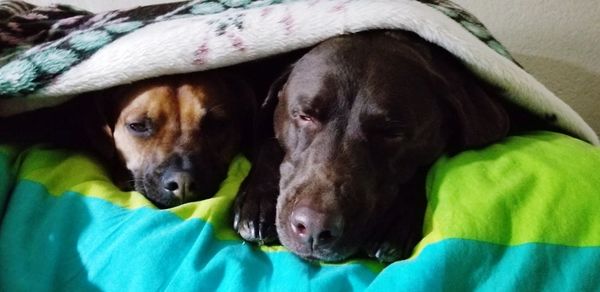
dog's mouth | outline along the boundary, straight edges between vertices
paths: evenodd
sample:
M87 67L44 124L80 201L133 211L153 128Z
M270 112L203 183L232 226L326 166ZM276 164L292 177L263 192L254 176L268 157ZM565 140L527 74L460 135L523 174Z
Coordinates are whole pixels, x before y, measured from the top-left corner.
M317 254L313 253L306 254L302 254L294 252L294 253L305 260L311 262L322 262L320 261L332 263L339 262L346 260L347 256L341 256L337 254L325 253L327 254L321 253Z
M138 192L144 196L149 200L157 207L161 209L169 208L177 206L186 203L180 198L176 197L162 194L158 191L156 186L148 180L143 178L135 178L133 189Z
M295 254L304 259L310 261L314 261L314 262L318 261L333 262L340 262L348 258L354 254L354 252L346 253L342 254L342 253L335 252L332 250L328 250L321 249L317 250L313 250L312 252L304 253L300 251L296 250L292 250Z

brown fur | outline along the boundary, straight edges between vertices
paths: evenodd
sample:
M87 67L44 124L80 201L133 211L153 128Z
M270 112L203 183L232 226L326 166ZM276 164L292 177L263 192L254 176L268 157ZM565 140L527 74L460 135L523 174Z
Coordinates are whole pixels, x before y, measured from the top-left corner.
M12 128L12 133L0 136L0 141L9 141L14 137L23 137L21 130L36 137L24 142L57 142L61 145L94 150L108 163L115 183L124 189L134 189L142 193L160 207L168 207L213 196L226 175L228 166L235 155L241 151L247 151L251 143L244 133L250 133L255 109L255 101L252 92L244 82L223 71L217 71L159 77L86 95L53 109L47 109L11 118L0 128ZM36 129L36 125L48 125L48 129ZM61 117L71 117L64 120L56 120ZM52 135L59 132L65 135Z

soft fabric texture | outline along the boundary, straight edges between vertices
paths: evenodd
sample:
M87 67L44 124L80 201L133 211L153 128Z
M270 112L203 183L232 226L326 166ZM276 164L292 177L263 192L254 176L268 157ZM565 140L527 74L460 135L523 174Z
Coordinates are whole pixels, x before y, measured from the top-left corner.
M228 178L214 198L165 210L157 210L143 196L134 192L124 193L114 187L103 170L89 156L41 146L29 148L2 147L0 153L0 204L3 208L0 231L0 291L214 291L424 291L450 290L529 291L594 291L600 288L600 194L600 149L562 134L541 132L528 135L512 137L490 147L440 159L430 171L427 184L428 204L423 238L411 258L386 266L363 258L332 264L306 262L278 246L260 248L242 241L231 228L230 207L239 184L248 171L249 163L240 156L231 165Z
M171 4L92 14L62 6L43 9L25 5L15 12L27 11L6 20L0 28L0 43L6 45L0 54L0 117L41 107L55 105L76 94L161 75L205 70L235 64L314 45L323 40L337 35L372 29L402 29L412 31L429 41L439 45L458 57L475 73L485 80L498 87L504 97L520 105L575 136L600 145L597 135L571 108L516 64L504 48L475 17L450 1L442 0L306 0L287 1L275 0L201 1L197 0ZM3 9L0 5L0 15L14 13L15 9Z
M159 211L139 193L118 191L101 165L84 154L41 146L0 146L0 291L213 291L307 291L421 291L444 290L589 291L600 290L600 176L600 148L563 134L541 132L509 138L486 148L442 158L431 168L427 184L428 202L423 239L410 259L385 265L360 257L336 264L307 262L278 246L260 247L242 242L231 226L231 207L236 191L251 165L241 156L231 164L228 177L214 198ZM576 113L516 64L507 52L473 16L448 1L370 0L240 1L194 1L95 14L63 6L41 8L12 1L0 5L0 108L0 117L61 103L77 94L159 75L212 69L313 45L334 35L379 28L407 29L453 53L482 78L497 86L505 97L556 123L562 130L593 144L598 144L598 138Z

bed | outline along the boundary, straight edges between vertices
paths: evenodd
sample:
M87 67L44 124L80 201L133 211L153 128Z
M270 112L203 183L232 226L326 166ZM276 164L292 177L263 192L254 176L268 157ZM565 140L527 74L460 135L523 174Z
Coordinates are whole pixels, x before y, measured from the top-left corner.
M330 36L375 28L408 29L452 52L481 77L499 87L510 100L555 123L561 132L535 131L512 136L487 147L440 158L429 171L426 185L428 200L422 239L409 259L384 264L359 256L340 263L306 262L280 246L258 246L243 242L232 228L230 208L239 185L252 166L241 154L231 163L227 178L213 198L164 210L158 209L137 192L123 192L112 184L107 171L92 155L47 145L0 145L0 290L5 291L338 291L433 291L437 290L550 291L600 291L600 153L598 137L577 113L523 70L475 17L448 1L335 1L193 1L94 14L66 6L38 7L14 1L1 9L3 38L0 65L0 115L7 116L61 103L78 94L159 75L206 70L226 66L312 45Z

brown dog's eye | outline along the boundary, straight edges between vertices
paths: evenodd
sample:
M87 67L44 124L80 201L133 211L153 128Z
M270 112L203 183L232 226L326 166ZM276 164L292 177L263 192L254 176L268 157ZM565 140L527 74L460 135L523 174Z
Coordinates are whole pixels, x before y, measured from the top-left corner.
M151 132L150 122L149 119L143 119L145 120L132 122L127 124L127 128L134 134L139 135L145 135Z
M147 128L145 124L143 123L130 123L129 126L130 129L136 132L143 132L147 131Z

